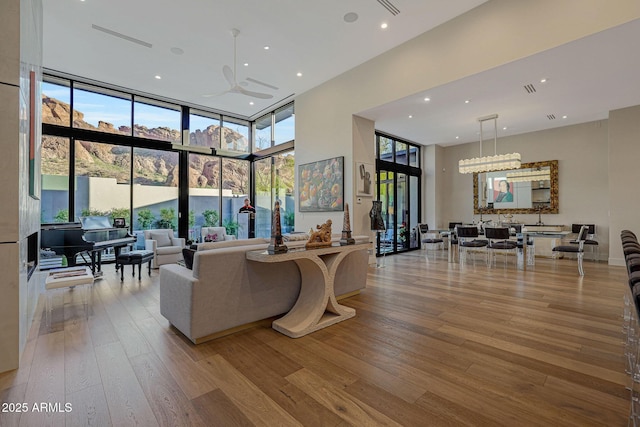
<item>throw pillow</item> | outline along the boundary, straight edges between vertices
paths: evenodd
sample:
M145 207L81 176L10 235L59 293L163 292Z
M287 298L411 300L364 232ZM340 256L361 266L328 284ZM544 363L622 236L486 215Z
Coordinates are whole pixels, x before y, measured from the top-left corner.
M191 270L192 270L194 257L196 251L192 249L188 248L183 248L182 252L184 260L185 266L187 268Z
M151 239L156 241L157 243L157 247L160 247L171 246L171 241L169 235L166 233L157 233L151 232L150 235Z
M213 233L215 234L207 234L205 237L205 242L215 242L219 241L219 237L218 233Z

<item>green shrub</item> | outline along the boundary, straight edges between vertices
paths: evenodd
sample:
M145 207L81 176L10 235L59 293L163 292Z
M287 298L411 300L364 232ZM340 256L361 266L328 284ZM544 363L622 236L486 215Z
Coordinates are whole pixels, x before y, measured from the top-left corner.
M204 226L207 227L211 227L218 226L219 224L219 215L217 211L213 210L206 210L204 211L203 212L204 222Z
M138 211L138 216L137 221L140 228L144 230L150 228L155 221L155 217L149 208L143 208Z

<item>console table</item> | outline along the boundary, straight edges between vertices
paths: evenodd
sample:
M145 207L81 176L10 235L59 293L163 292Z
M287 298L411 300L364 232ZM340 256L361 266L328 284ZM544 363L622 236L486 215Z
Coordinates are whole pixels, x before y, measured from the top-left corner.
M325 248L305 250L301 249L293 249L283 254L269 254L265 251L246 251L246 258L251 261L267 263L278 263L288 261L295 261L301 273L301 288L297 301L289 312L283 317L274 321L271 326L276 330L292 338L297 338L355 316L355 309L338 304L335 294L334 285L335 278L338 267L348 254L362 250L369 250L371 243L341 246L337 245Z

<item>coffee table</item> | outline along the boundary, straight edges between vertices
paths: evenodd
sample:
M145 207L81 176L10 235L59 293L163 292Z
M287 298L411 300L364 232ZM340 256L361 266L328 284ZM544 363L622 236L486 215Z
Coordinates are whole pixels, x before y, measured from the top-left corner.
M301 274L301 288L297 301L289 312L283 317L274 321L271 326L276 330L292 338L297 338L353 317L356 315L355 309L339 304L336 299L334 287L336 272L341 262L352 252L370 249L371 243L358 244L342 246L336 245L329 247L309 250L295 249L283 254L270 254L266 251L250 251L246 252L246 258L251 261L276 264L281 262L294 261L297 265Z

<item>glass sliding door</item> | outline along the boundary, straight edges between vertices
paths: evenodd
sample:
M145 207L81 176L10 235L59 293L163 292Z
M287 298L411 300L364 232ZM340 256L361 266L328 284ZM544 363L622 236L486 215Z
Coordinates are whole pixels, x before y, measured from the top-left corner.
M397 212L395 225L396 229L397 240L396 251L403 251L410 248L409 203L409 186L407 180L408 178L406 174L398 173L396 175L396 212Z
M396 240L395 197L394 172L383 170L379 171L379 180L380 186L379 199L382 203L382 215L385 225L385 231L378 233L379 237L378 253L389 253L395 251Z
M377 255L400 252L418 248L419 244L416 229L420 219L421 194L419 161L420 151L419 147L409 142L399 141L394 138L377 134L377 152L378 200L382 202L382 216L387 230L378 233Z

